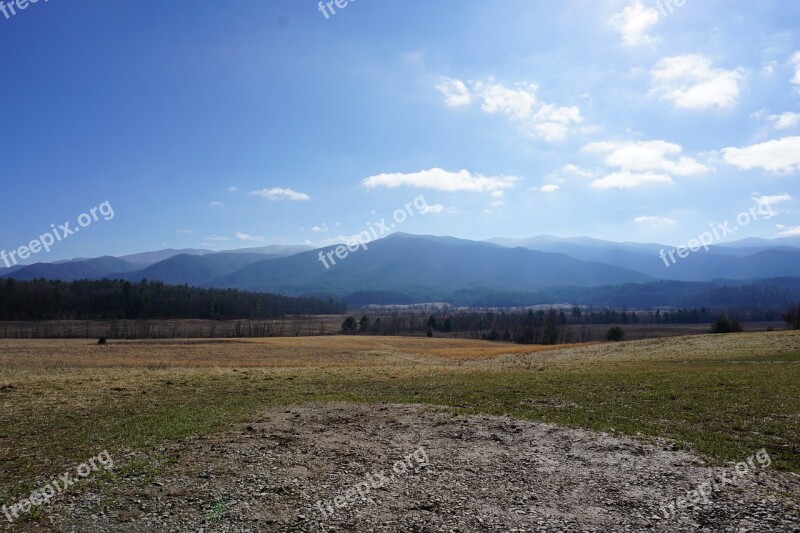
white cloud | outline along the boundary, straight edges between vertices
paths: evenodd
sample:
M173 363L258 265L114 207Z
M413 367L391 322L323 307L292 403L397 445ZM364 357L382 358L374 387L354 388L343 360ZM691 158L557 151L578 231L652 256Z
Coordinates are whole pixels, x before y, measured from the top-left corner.
M221 207L225 205L221 202L217 201L211 201L209 205L212 207Z
M708 167L691 157L682 156L683 148L678 144L660 141L609 141L590 143L583 147L584 151L601 154L605 154L604 162L611 167L615 167L628 174L650 175L649 182L673 183L671 179L668 181L660 178L656 180L653 173L663 173L680 176L689 176L708 172Z
M620 188L630 188L650 184L673 184L672 175L685 176L707 173L709 168L694 159L682 155L682 146L661 140L654 141L610 141L590 143L583 148L584 151L605 154L604 161L607 166L617 168L618 170L592 182L590 186L597 189Z
M326 224L321 224L323 225L313 226L310 231L317 233L322 233L330 231Z
M795 90L800 93L800 51L796 51L791 57L790 61L795 70L795 74L791 81L792 84L795 85Z
M800 236L800 226L795 226L779 233L778 234L779 237L787 237Z
M634 45L645 44L651 41L651 37L647 33L648 29L659 21L659 14L657 10L645 7L640 0L636 0L629 5L609 19L609 24L619 31L622 34L623 40L627 45Z
M623 171L612 173L591 182L590 187L598 189L607 189L618 188L622 189L629 188L633 188L650 184L672 184L673 180L669 175L652 173L639 173Z
M689 54L662 59L654 68L651 73L654 94L665 100L671 101L677 108L702 110L713 108L726 109L734 106L737 102L740 90L739 84L743 77L740 69L728 70L713 68L709 59L700 55Z
M509 88L502 85L493 83L487 85L477 81L475 88L483 102L480 108L485 112L490 114L499 113L505 114L513 118L522 119L530 117L537 102L535 93L538 87L534 85L522 86L516 89Z
M800 170L800 137L794 136L739 148L731 147L722 149L725 162L745 170L760 169L781 174L791 174Z
M231 239L227 237L213 235L207 238L204 240L214 242L224 241L228 241Z
M470 91L466 84L460 80L451 78L443 78L442 82L435 87L445 96L445 104L450 107L455 107L467 105L471 104L471 96Z
M193 234L193 231L189 229L181 229L183 230L178 230L177 233L182 234L190 235Z
M547 184L540 187L539 188L540 191L547 193L553 193L559 190L561 188L557 185L553 184Z
M666 217L654 216L639 216L634 219L635 224L647 225L653 228L662 229L666 227L671 226L677 223L677 221L671 218Z
M229 192L238 192L238 187L236 186L230 186L228 189Z
M780 203L786 202L792 200L792 196L786 193L782 194L769 196L754 196L753 199L757 204L762 204L771 206Z
M434 168L414 173L386 173L366 178L362 181L362 185L367 188L374 188L381 187L394 188L404 186L433 189L451 192L463 191L472 192L489 192L512 188L519 178L512 176L485 176L478 174L473 175L468 170L462 170L458 172L450 172L440 168Z
M247 234L241 232L237 232L235 237L239 240L244 241L264 241L264 238L260 236L255 236Z
M580 124L583 120L579 108L574 106L566 107L549 104L543 104L533 117L533 128L535 132L548 141L560 140L566 137L571 124Z
M479 81L471 83L471 91L463 81L448 78L446 84L440 84L436 86L445 96L445 104L450 107L470 104L474 100L480 102L480 108L484 113L504 115L519 125L531 136L549 141L562 140L570 133L570 129L583 121L580 109L575 106L562 106L543 102L538 99L536 93L538 86L531 84L518 84L514 87L510 87L490 81L486 82Z
M295 191L291 189L275 187L276 188L265 188L260 190L252 191L248 194L262 197L271 200L307 201L311 199L310 196L304 193Z
M586 178L592 177L594 174L592 171L585 169L573 164L565 164L562 168L562 172L568 174L574 174Z
M767 120L773 123L773 125L776 130L786 130L795 128L800 126L800 113L785 112L779 115L771 115L767 117Z
M419 210L419 214L425 215L430 214L434 215L443 214L449 214L455 212L455 207L446 207L441 204L427 204Z

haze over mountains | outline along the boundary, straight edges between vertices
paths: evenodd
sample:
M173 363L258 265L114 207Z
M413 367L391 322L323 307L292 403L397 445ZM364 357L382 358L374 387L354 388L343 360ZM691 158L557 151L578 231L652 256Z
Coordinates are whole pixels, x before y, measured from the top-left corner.
M562 239L548 236L540 236L527 239L494 238L488 241L504 246L516 246L534 250L567 254L576 259L606 263L643 273L658 279L685 281L709 281L717 279L753 279L800 275L800 265L797 261L800 250L800 237L790 237L773 240L751 238L711 247L709 251L701 250L667 265L658 255L661 250L668 251L674 247L652 243L618 243L583 237Z
M699 295L719 287L732 287L744 295L753 280L800 277L800 238L742 240L695 252L667 268L658 251L673 248L655 243L619 243L587 238L561 238L541 236L524 239L497 238L484 241L396 233L367 244L326 270L318 256L336 250L336 245L315 250L307 246L271 246L221 252L200 249L164 250L123 256L82 259L56 263L39 263L19 268L0 270L1 276L23 280L44 278L63 280L114 278L137 282L143 279L203 287L231 288L291 295L318 295L339 298L354 304L386 304L443 301L466 305L528 305L544 299L588 303L614 301L612 287L620 294L635 294L625 306L647 301L651 305L691 304L714 305L700 300ZM795 280L756 282L768 301L795 298ZM669 295L682 297L680 303Z
M80 258L69 261L61 261L53 263L37 263L26 266L16 266L9 269L0 269L0 276L23 280L29 280L42 278L69 281L88 279L116 278L137 281L143 279L164 281L165 283L199 285L217 277L233 272L255 261L280 257L312 249L308 246L296 245L272 245L261 247L220 252L204 249L167 249L115 257L108 256L90 259Z

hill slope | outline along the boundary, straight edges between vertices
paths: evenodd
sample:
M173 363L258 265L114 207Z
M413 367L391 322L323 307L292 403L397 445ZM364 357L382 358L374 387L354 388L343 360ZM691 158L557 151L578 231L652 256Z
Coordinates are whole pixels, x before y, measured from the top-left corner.
M201 285L213 279L230 274L258 261L280 257L254 253L218 253L200 256L184 254L175 256L140 270L132 272L121 273L112 277L133 281L138 281L144 279L161 281L168 284L184 285Z

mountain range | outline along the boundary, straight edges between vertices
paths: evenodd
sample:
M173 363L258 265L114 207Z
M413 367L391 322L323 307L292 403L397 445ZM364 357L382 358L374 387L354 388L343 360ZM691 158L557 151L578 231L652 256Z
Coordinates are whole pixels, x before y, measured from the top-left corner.
M669 265L658 253L674 248L656 243L614 242L582 237L568 238L541 236L524 239L496 238L485 241L395 233L348 253L344 260L336 256L337 245L314 249L308 246L285 246L277 245L220 252L200 249L162 250L117 257L104 257L37 264L0 270L0 276L23 280L44 278L66 281L109 278L137 282L143 279L203 287L231 288L289 295L313 295L339 298L351 302L382 304L457 300L467 294L485 299L487 294L534 295L583 294L574 289L610 287L628 284L636 286L664 281L741 286L743 282L773 278L800 278L800 237L770 240L750 238L698 251Z

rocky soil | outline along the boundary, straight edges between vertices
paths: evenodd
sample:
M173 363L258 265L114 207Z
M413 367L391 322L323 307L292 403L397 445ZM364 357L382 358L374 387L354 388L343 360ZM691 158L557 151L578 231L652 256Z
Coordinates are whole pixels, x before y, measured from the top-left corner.
M697 457L661 441L640 442L599 433L501 417L457 415L447 410L405 405L317 404L266 411L250 424L236 426L226 433L174 443L148 457L132 454L116 457L118 474L113 482L90 483L84 490L73 491L45 509L46 529L74 532L161 531L177 532L322 531L464 531L800 531L800 477L763 466L753 459L745 474L736 474L734 466L710 467ZM669 504L711 479L719 480L724 471L727 481L710 490L705 501L695 493L688 494L695 502L670 510ZM124 465L166 456L176 458L157 468L154 475L141 475ZM40 530L45 526L29 524L21 529Z

